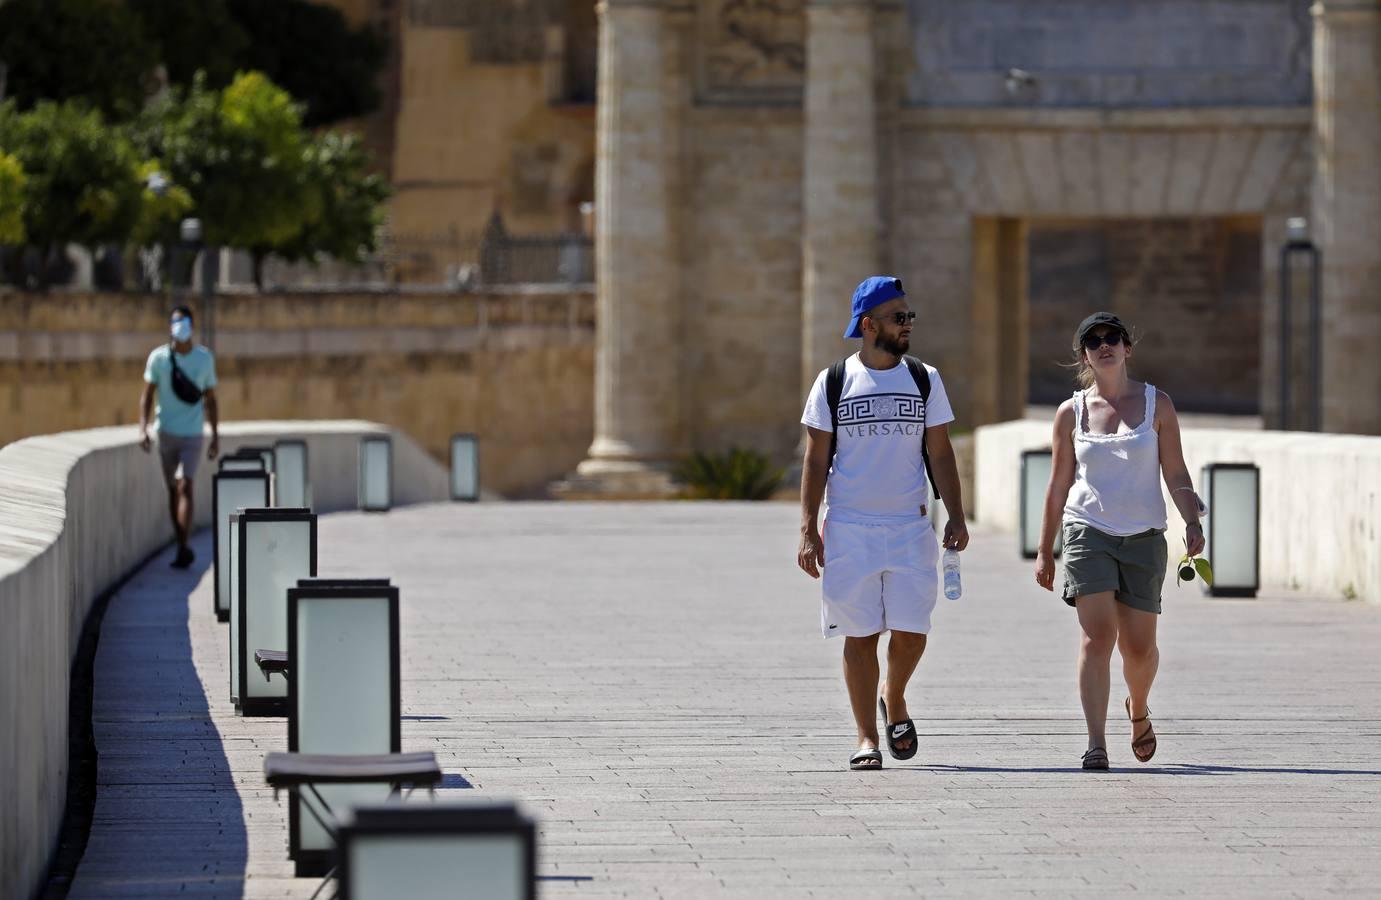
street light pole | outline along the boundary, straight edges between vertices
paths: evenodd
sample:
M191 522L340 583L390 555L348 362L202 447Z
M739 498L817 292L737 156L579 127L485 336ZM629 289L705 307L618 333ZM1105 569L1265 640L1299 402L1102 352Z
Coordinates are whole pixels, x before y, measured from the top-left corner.
M1322 431L1322 384L1321 371L1322 331L1321 298L1321 250L1309 239L1307 220L1301 217L1287 219L1287 240L1280 250L1280 333L1279 337L1280 367L1280 428L1288 431L1291 420L1291 384L1293 373L1293 336L1291 322L1294 281L1294 258L1303 256L1309 268L1309 324L1310 430Z
M214 352L216 328L214 302L215 294L214 290L219 260L212 261L209 249L204 243L201 219L188 217L180 222L180 236L182 243L193 250L193 260L199 250L202 255L201 282L201 295L202 333L206 347Z
M208 326L206 336L208 349L215 350L216 334L216 322L215 309L216 287L219 277L219 248L203 242L202 249L201 288L202 306L206 313L208 321Z

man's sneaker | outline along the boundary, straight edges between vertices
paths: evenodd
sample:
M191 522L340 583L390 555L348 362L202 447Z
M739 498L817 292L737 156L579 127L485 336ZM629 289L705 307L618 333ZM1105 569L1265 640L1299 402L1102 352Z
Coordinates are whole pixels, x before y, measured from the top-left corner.
M191 566L196 556L189 546L184 546L178 549L177 555L171 563L171 567L177 569L185 569Z

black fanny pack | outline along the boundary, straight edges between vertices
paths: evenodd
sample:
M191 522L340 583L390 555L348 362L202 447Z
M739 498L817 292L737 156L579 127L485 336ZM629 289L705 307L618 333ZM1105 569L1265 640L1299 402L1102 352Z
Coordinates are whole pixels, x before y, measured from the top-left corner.
M173 392L182 401L189 404L195 404L201 402L204 392L194 384L192 380L185 375L179 367L176 361L176 351L170 344L171 379Z

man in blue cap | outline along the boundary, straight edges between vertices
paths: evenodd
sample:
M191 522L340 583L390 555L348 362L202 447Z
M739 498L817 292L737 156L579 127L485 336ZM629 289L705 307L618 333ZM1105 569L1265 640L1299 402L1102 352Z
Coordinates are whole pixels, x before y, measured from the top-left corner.
M851 770L878 769L882 764L875 706L880 709L891 755L908 760L917 752L917 735L906 705L905 688L925 649L938 583L938 547L929 517L928 471L949 515L942 540L945 547L963 551L968 538L959 477L947 425L954 417L938 370L907 354L916 314L909 308L900 279L873 275L855 290L846 338L862 338L862 349L819 374L811 390L802 419L808 433L802 479L802 534L797 564L813 578L823 577L822 630L825 637L844 636L844 673L860 745L849 761ZM887 676L879 696L878 642L883 631L888 631ZM816 524L825 495L828 507L823 530Z

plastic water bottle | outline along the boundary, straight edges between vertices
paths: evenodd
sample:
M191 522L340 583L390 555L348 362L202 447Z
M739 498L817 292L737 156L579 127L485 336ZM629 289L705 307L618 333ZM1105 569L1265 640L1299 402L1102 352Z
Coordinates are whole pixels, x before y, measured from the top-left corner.
M960 570L960 557L958 551L952 548L947 548L943 554L942 563L944 590L945 596L952 601L961 598L962 590Z

